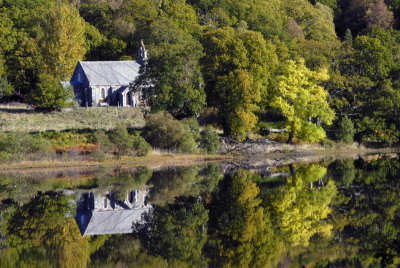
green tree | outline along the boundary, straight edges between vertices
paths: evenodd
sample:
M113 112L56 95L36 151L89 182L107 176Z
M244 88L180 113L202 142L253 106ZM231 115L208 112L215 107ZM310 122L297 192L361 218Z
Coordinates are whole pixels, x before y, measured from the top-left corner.
M208 103L218 108L219 116L226 135L231 135L236 139L241 141L245 138L247 133L254 127L257 121L257 117L255 113L258 109L262 94L266 91L268 81L277 63L277 57L275 53L275 46L271 43L266 41L260 33L243 29L235 29L226 27L206 33L204 39L204 45L207 55L204 59L204 65Z
M287 118L287 126L290 133L289 138L290 142L294 136L304 140L314 141L318 141L325 137L325 132L321 126L315 122L323 122L330 125L335 117L334 111L329 106L328 99L328 92L318 83L328 79L327 70L313 71L309 70L305 65L304 60L301 59L296 61L289 60L283 64L281 73L277 77L273 86L269 93L268 104L272 107L277 109Z
M387 142L389 144L396 141L398 135L396 131L399 125L398 118L400 92L396 89L398 84L397 79L399 67L397 57L400 47L396 41L397 31L391 31L385 30L379 27L371 27L367 35L359 36L352 41L346 41L343 45L341 51L338 56L339 60L335 72L327 85L331 94L333 106L342 114L353 114L352 119L356 127L356 133L355 138L359 141Z
M6 78L0 76L0 98L1 100L4 96L11 95L14 89L13 89L12 85L8 82Z
M200 112L205 104L205 97L203 77L200 68L199 60L203 55L203 50L201 44L175 22L167 17L160 17L149 26L149 36L146 40L150 56L141 72L141 76L133 87L133 91L140 86L145 99L149 101L153 111L166 110L176 117L183 117L198 116Z
M200 147L204 149L207 153L216 153L219 149L221 145L220 137L219 136L216 132L211 126L207 126L204 130L200 132Z
M289 4L285 5L284 7L288 16L294 19L302 28L304 32L305 38L317 41L335 41L336 39L335 27L333 19L333 11L328 7L324 5L319 2L313 5L306 0L295 0Z
M41 108L50 109L63 108L71 105L72 95L72 88L64 88L61 84L59 80L51 75L47 74L41 74L39 77L39 81L37 85L35 90L30 93L30 99L34 105L36 105Z
M336 136L339 141L346 143L348 143L348 144L353 142L355 131L354 125L350 118L347 117L347 116L343 116L345 117L342 117L338 124L338 127L336 131Z

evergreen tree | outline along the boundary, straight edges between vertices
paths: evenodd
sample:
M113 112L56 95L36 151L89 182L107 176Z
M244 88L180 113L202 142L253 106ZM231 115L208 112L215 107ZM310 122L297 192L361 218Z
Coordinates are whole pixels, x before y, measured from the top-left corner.
M338 127L336 131L336 136L338 140L344 143L352 143L354 138L355 130L354 125L350 118L347 117L347 116L343 116L339 122Z
M64 88L61 84L59 80L51 75L47 74L40 74L39 77L39 81L36 87L36 89L31 92L29 96L32 103L40 108L49 109L65 108L66 107L71 106L72 97L72 88Z

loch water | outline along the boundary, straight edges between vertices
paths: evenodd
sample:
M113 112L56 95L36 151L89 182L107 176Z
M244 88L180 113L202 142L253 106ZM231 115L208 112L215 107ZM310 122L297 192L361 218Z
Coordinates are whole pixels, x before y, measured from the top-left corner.
M198 166L150 168L144 167L126 169L122 168L43 170L31 170L0 173L0 267L400 267L400 156L376 155L368 157L329 159L312 163L294 163L289 165L261 166L254 168L233 163L210 163Z

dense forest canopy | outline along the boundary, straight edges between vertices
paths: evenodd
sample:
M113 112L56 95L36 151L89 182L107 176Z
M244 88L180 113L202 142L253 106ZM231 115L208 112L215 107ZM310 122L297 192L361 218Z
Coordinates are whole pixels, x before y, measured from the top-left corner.
M327 137L349 142L353 137L360 142L382 142L390 144L398 141L400 125L399 114L400 96L399 33L400 2L396 0L253 0L249 1L225 0L0 0L0 98L17 92L25 96L27 102L44 107L64 107L71 97L57 82L69 79L78 60L123 60L136 59L141 39L145 43L150 58L143 67L139 78L132 86L132 90L141 85L147 85L143 93L154 111L165 110L177 118L195 117L212 108L224 133L238 140L244 140L249 133L261 128L286 128L288 140L319 142ZM350 126L353 131L342 136Z

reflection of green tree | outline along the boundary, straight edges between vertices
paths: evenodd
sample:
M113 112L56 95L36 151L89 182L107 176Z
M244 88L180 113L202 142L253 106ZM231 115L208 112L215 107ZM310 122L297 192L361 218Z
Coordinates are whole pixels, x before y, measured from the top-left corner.
M48 194L39 194L33 198L30 202L17 209L8 222L7 235L7 243L14 248L18 251L24 254L19 257L23 261L24 256L43 248L46 255L49 259L53 259L57 267L85 267L89 260L89 246L87 240L82 237L76 224L74 218L65 216L71 212L71 203L68 198L58 193L50 193Z
M356 170L354 165L354 161L351 159L346 159L344 160L339 160L335 161L335 162L332 169L332 176L341 184L343 184L347 186L351 185L356 175Z
M125 200L127 192L131 190L140 188L148 182L152 175L152 171L150 169L143 167L136 170L132 172L124 172L118 173L114 175L109 175L109 174L101 176L96 179L98 185L100 189L105 189L110 192L119 200Z
M351 197L349 201L340 204L344 215L346 219L346 223L343 229L342 236L346 238L346 242L359 247L357 259L365 266L374 265L393 265L393 268L400 264L399 236L400 232L400 190L400 163L398 159L384 158L368 163L360 159L355 164L360 167L351 187L345 185L340 188L341 194Z
M206 195L214 189L221 176L220 171L215 165L209 165L200 168L198 167L172 167L163 169L154 173L150 181L152 188L150 194L151 203L156 204L172 203L175 198L183 195L202 196Z
M179 260L193 262L197 262L201 259L203 247L207 240L207 232L208 212L200 201L193 197L182 197L177 199L174 203L164 206L155 206L153 212L146 217L147 222L139 233L143 246L153 255L159 255L169 260Z
M168 267L168 261L159 256L152 256L147 254L139 241L130 235L111 235L107 240L103 246L96 252L92 256L92 263L94 267L120 267L143 268L151 268ZM105 262L109 265L104 265Z

